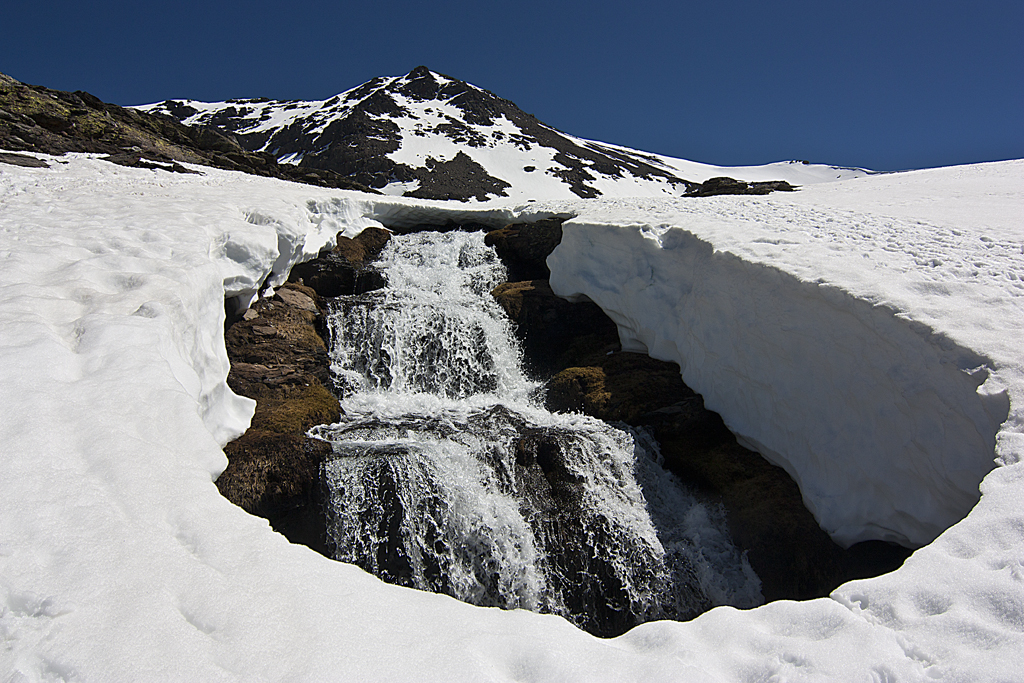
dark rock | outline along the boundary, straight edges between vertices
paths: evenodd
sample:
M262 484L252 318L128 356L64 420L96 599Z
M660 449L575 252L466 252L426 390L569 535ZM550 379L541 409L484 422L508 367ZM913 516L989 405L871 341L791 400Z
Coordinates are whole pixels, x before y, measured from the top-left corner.
M620 348L617 329L600 308L591 302L571 303L555 295L546 280L534 280L523 282L512 282L499 285L491 293L516 325L516 332L522 343L529 369L537 375L548 376L562 368L579 364L590 357L616 351Z
M582 367L569 367L552 377L547 386L546 407L553 412L581 412L609 422L619 421L636 424L642 415L670 406L693 406L698 413L705 413L702 400L680 380L678 365L650 358L645 354L619 352L610 354L594 354L588 359L594 364Z
M379 228L371 227L365 229L354 238L348 238L339 233L333 251L339 254L354 266L364 266L378 258L390 239L392 232Z
M0 163L4 163L18 166L34 168L49 168L49 164L42 160L34 157L20 154L0 153Z
M268 519L274 529L294 543L305 545L327 556L325 517L322 512L324 499L319 477L320 463L331 454L331 445L293 433L285 434L251 428L224 448L230 464L215 482L223 496L251 514Z
M823 532L804 505L798 487L784 470L767 462L761 456L740 446L719 415L705 409L702 398L683 384L676 364L658 361L641 354L619 352L617 329L593 303L571 304L555 296L544 280L501 284L492 293L517 326L528 364L546 374L553 374L547 385L546 403L549 410L582 412L595 417L650 429L660 444L665 466L712 503L723 503L735 544L744 551L761 581L765 600L821 598L847 580L880 574L896 569L911 551L888 544L863 544L844 551Z
M56 155L72 152L106 153L106 160L120 165L185 173L198 173L186 168L183 163L202 165L328 187L366 191L372 190L334 172L324 171L321 176L311 177L308 170L277 163L275 158L244 150L228 133L211 127L189 128L166 114L151 114L106 103L83 91L71 93L23 84L0 73L0 149L39 152Z
M609 545L602 538L610 536L609 521L601 516L584 518L580 513L584 482L568 467L566 449L573 446L557 429L526 428L516 443L516 477L525 500L522 504L525 514L545 548L552 569L549 573L552 591L561 595L579 627L599 637L616 637L638 624L637 615L631 611L629 593L621 575L609 559L594 550Z
M483 167L460 150L450 161L437 161L432 158L427 158L424 169L412 169L409 174L421 184L414 190L405 192L404 196L426 199L468 201L471 197L484 202L491 196L507 196L504 190L512 186L508 182L489 176Z
M699 197L730 194L765 195L773 191L795 191L797 188L784 181L774 181L752 182L742 181L727 177L715 177L689 189L684 196Z
M349 239L339 233L335 248L312 260L293 266L288 281L307 285L323 298L332 298L338 296L359 294L383 288L386 284L383 274L370 264L380 253L390 237L390 232L377 228L366 228L357 237Z
M327 554L323 499L319 476L322 461L332 453L329 445L306 437L305 432L314 425L333 422L340 415L340 404L328 389L330 360L323 340L316 328L323 306L315 290L288 282L270 299L260 299L226 331L225 340L231 367L227 382L234 392L255 399L257 404L250 428L240 438L224 446L230 464L216 482L224 496L250 513L267 518L275 529L291 540Z
M148 161L138 153L134 152L119 152L102 158L102 159L122 166L155 170L163 170L171 172L189 174L200 174L200 172L195 170L189 169L175 162L165 163Z
M546 258L560 243L562 235L562 225L566 218L551 218L529 223L516 223L488 233L485 238L485 244L493 247L508 269L510 282L529 280L547 280L551 275L546 263Z

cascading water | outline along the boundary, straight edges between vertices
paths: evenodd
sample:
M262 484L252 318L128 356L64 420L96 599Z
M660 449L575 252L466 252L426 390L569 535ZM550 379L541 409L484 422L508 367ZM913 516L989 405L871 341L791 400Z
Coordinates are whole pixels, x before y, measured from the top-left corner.
M332 339L332 373L344 407L340 423L314 428L312 435L332 442L335 456L324 465L329 535L336 559L354 563L390 582L446 594L477 605L555 612L598 635L616 635L643 621L659 618L689 619L714 605L753 606L761 602L759 581L727 536L722 512L702 506L657 464L657 445L647 437L584 416L551 414L539 407L539 385L525 376L509 322L488 293L505 278L504 268L478 232L419 233L392 239L379 264L389 282L385 290L335 300L329 322Z

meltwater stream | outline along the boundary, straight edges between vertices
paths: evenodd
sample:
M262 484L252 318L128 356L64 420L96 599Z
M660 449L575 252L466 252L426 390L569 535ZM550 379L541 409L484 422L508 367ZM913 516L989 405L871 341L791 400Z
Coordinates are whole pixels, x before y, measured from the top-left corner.
M658 465L657 445L647 437L584 416L549 413L540 407L542 387L525 376L509 321L488 293L505 278L504 268L478 232L419 233L392 238L379 263L389 283L386 289L335 300L329 322L332 339L332 373L344 407L340 423L314 428L313 435L332 442L334 456L324 465L323 478L328 489L328 534L335 558L361 566L388 582L446 594L477 605L553 612L600 636L615 635L649 619L689 619L715 605L753 606L762 602L758 579L729 539L721 511L701 505Z

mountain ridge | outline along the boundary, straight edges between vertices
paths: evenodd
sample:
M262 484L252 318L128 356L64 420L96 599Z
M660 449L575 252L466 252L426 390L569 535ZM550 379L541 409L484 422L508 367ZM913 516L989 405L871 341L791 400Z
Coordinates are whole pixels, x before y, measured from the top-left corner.
M571 136L545 124L510 101L470 84L420 66L401 77L378 77L324 100L233 99L214 103L174 99L135 108L171 116L185 124L209 126L231 134L246 151L272 154L281 163L336 172L347 179L386 193L426 199L454 200L589 198L600 196L678 196L699 191L698 184L727 170ZM792 163L757 167L749 181L785 180L799 184L867 174L865 170ZM764 170L774 167L774 176Z

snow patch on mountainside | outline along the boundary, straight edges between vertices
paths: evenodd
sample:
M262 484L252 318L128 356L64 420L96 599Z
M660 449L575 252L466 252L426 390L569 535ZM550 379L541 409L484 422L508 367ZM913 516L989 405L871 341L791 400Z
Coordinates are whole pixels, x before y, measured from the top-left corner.
M482 89L420 67L403 76L378 78L323 101L280 101L261 98L211 103L188 100L173 100L136 107L144 111L168 114L188 125L212 125L237 136L246 150L272 152L280 162L329 169L388 194L431 198L535 200L570 199L581 197L678 197L691 185L719 175L750 181L782 180L801 185L866 176L868 171L791 161L754 167L722 167L667 157L570 136L543 124L514 105ZM476 167L455 161L459 154L469 158ZM458 173L458 184L450 181Z
M1024 462L1024 333L1022 225L1005 210L1021 197L1024 161L872 177L780 196L474 205L366 196L204 168L198 176L115 166L85 155L69 155L44 168L0 167L0 443L0 673L4 680L175 679L657 681L867 680L1014 680L1024 663ZM245 427L253 405L227 390L223 297L250 297L260 282L281 283L294 261L310 257L340 229L466 220L494 223L554 214L575 216L553 261L557 277L573 278L609 298L613 273L634 276L619 284L636 303L605 302L628 338L659 349L689 350L700 339L718 342L701 357L686 355L684 374L701 361L724 371L703 374L729 422L771 391L725 369L722 358L759 354L777 367L783 390L818 397L827 405L816 414L834 416L830 394L848 393L846 418L864 420L866 434L893 392L922 389L913 411L938 406L947 418L974 420L983 439L1009 401L992 453L1001 463L982 480L980 503L890 575L843 585L825 600L774 603L747 612L720 607L689 623L650 622L614 640L593 639L558 617L471 607L443 596L389 586L357 569L293 545L221 497L213 482L227 463L219 446ZM919 480L939 485L937 496L965 488L952 467L959 457L971 472L981 457L972 448L911 461ZM668 338L666 286L688 283L675 270L682 258L734 296L703 290L695 277L680 310L691 317ZM818 442L828 426L786 411L785 443ZM844 344L879 386L860 381L853 361L815 348L815 337ZM912 483L903 458L887 464L872 450L863 475L883 466ZM624 263L605 273L601 252L617 245ZM799 469L830 466L826 454L815 461L794 460ZM750 307L762 300L780 321ZM874 501L899 509L874 487ZM989 375L966 374L978 360ZM925 487L909 487L906 497L917 500ZM928 399L929 388L951 394Z

